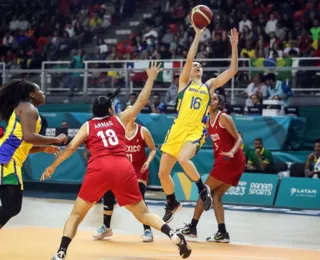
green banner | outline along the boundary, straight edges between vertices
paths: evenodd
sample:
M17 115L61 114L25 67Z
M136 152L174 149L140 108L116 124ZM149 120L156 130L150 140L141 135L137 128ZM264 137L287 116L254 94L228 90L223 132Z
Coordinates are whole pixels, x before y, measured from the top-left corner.
M279 188L277 198L274 206L280 207L284 207L306 209L320 209L320 179L296 178L284 178L281 182Z

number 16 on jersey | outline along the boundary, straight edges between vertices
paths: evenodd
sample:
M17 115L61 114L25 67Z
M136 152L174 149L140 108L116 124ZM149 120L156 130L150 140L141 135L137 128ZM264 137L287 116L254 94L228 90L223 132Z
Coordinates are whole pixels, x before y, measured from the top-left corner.
M199 97L192 97L190 108L190 109L194 109L196 110L200 108L200 102L203 100Z

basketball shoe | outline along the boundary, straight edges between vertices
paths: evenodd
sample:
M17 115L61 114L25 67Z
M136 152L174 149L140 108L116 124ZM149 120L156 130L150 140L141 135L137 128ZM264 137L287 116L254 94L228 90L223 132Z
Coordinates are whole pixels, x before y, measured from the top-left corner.
M141 237L143 242L153 242L153 235L151 230L150 229L146 229L145 231L144 229L144 233Z
M203 202L203 207L205 211L211 210L209 209L213 206L212 205L213 200L211 196L211 192L209 186L205 184L204 183L204 187L199 193L200 197Z
M168 203L167 201L167 204L165 208L165 214L163 218L163 221L167 223L171 222L173 218L174 214L182 208L182 203L178 201L177 201L173 203Z
M192 226L191 224L184 224L186 225L182 228L180 228L176 230L177 232L189 237L193 238L197 238L197 228Z
M176 233L172 235L171 240L172 240L174 244L176 244L179 250L179 253L181 257L185 259L189 257L191 254L192 250L190 246L188 244L186 240L182 234Z
M230 241L229 233L228 232L224 233L218 232L213 236L209 237L205 240L208 242L212 242L225 243L229 243Z
M63 251L61 251L57 253L51 260L65 260L66 256L66 253Z
M103 238L112 236L113 234L112 230L111 228L107 228L104 224L97 230L97 232L93 237L98 240L102 240Z

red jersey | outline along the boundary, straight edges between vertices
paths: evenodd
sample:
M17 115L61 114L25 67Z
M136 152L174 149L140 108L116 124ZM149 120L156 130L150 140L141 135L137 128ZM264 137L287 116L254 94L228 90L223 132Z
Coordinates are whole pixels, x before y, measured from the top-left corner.
M142 130L142 126L138 124L136 124L136 131L134 135L130 138L126 136L126 151L128 159L131 161L137 174L140 173L141 169L143 165L147 160L146 150L145 152L146 145L143 134ZM143 175L148 175L148 170L145 174Z
M94 118L87 122L88 135L84 145L90 150L90 155L89 164L95 159L99 157L106 156L126 156L126 147L125 128L119 118L115 116L109 116L102 118Z
M215 164L225 159L225 156L221 156L220 153L223 152L230 152L233 147L235 143L235 139L234 138L224 127L220 125L219 121L220 117L223 113L219 112L214 122L209 121L209 123L208 132L214 144L214 152ZM236 159L242 152L240 148L234 155L234 159Z

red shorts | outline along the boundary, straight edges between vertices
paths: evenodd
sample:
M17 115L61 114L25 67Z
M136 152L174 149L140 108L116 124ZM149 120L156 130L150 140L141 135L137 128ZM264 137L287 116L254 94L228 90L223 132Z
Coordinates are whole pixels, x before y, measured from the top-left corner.
M78 195L80 198L88 202L93 203L99 201L104 194L109 190L111 190L115 196L119 205L124 206L133 204L139 202L143 199L139 189L137 177L134 169L130 161L125 156L106 156L104 157L100 157L89 163L80 191Z
M240 150L235 154L234 158L225 160L226 159L222 156L216 159L212 171L211 169L210 175L216 179L225 183L233 186L237 186L242 175L245 169L246 160L244 156L242 151Z

